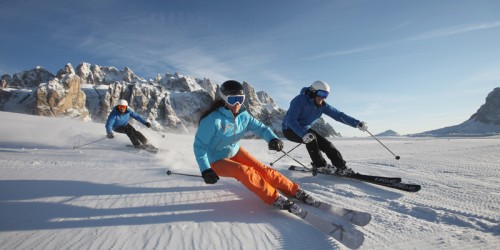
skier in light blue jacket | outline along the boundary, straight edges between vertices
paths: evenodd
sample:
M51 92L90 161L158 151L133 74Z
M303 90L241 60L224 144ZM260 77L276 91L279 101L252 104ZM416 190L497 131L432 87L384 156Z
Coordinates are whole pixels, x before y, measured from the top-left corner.
M128 121L132 118L140 122L149 128L151 127L151 123L148 122L131 109L128 106L128 102L123 99L118 101L117 106L113 108L109 115L105 126L107 134L107 138L111 139L114 138L113 131L119 133L123 133L127 135L134 146L134 147L146 149L147 148L155 148L153 145L149 144L145 136L134 128Z
M339 122L343 123L352 127L358 128L362 131L367 131L367 124L343 113L325 102L330 92L330 87L326 82L320 81L315 81L311 86L302 88L300 94L293 99L282 123L282 128L284 136L291 141L305 144L311 158L313 167L313 175L317 172L334 172L341 175L345 175L352 171L346 167L346 163L341 154L334 146L331 142L311 128L313 123L324 114ZM323 157L321 152L325 152L333 165L328 164Z
M253 157L240 145L240 141L248 130L267 141L269 150L281 151L284 143L275 135L271 129L249 114L243 104L245 96L242 84L231 79L222 84L219 91L220 95L201 117L193 146L194 153L205 183L214 184L219 180L219 176L235 178L258 196L266 203L299 215L303 210L284 196L291 196L300 200L312 202L313 197L308 200L309 195L299 188L299 185L293 182L277 171L265 165ZM277 192L281 191L284 195Z

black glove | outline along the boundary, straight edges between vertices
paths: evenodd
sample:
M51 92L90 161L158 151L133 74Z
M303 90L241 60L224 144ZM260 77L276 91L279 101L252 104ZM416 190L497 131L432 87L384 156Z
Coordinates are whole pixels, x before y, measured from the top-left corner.
M284 145L282 141L280 139L276 138L275 138L271 140L268 145L269 150L273 150L278 151L278 152L282 150Z
M151 123L150 122L146 122L145 125L146 127L151 128Z
M109 135L108 133L106 137L110 139L113 139L114 137L113 133L109 133Z
M218 175L210 168L210 169L205 170L202 172L202 176L206 184L215 184L219 179Z

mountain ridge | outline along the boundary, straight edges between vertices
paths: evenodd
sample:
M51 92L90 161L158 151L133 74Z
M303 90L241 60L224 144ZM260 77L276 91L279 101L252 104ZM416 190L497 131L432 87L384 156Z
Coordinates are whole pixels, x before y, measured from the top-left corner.
M189 76L185 76L178 73L158 75L153 79L148 80L136 75L128 66L121 70L111 66L101 66L83 62L75 68L69 63L54 75L41 66L25 71L0 77L0 110L5 111L46 116L60 117L67 116L83 120L104 123L109 113L119 99L125 99L134 110L151 121L154 129L161 131L173 131L187 133L195 131L200 115L216 98L219 85L207 78L199 79ZM250 113L265 124L271 127L276 134L282 137L281 124L286 111L276 105L271 96L265 92L255 90L248 82L242 81L246 96L245 106ZM325 136L341 136L321 118L314 126Z
M468 136L488 136L500 134L500 87L495 87L487 96L484 104L467 120L460 124L414 134L408 135L415 137L429 136L438 137Z

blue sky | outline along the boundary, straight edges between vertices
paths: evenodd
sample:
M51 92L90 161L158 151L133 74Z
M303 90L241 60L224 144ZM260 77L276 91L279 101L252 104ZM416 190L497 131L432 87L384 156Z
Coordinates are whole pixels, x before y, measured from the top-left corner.
M368 123L369 129L373 134L392 129L402 134L416 133L458 124L466 120L483 104L488 93L500 85L500 0L375 0L245 1L214 0L208 1L144 1L94 0L78 1L2 0L0 4L0 74L12 74L41 65L54 74L68 62L75 66L83 62L122 69L127 65L138 75L147 79L168 72L210 79L219 84L228 78L249 82L258 91L267 91L280 107L288 110L289 102L301 89L316 80L324 80L331 85L332 91L327 101L339 110ZM367 136L358 130L327 119L337 131L346 136Z

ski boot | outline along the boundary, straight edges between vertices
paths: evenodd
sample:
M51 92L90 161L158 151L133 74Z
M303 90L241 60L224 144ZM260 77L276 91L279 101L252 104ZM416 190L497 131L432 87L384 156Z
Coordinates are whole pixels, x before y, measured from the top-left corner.
M307 214L307 212L301 208L301 207L280 194L278 194L278 198L274 201L273 206L281 210L286 210L289 212L302 218Z
M308 194L303 190L302 189L298 189L296 193L295 198L311 206L315 207L319 207L321 203L321 202L315 199L312 195Z
M341 167L339 167L335 169L334 174L344 176L346 176L350 174L354 173L354 171L352 169L345 166Z
M316 169L317 173L332 174L334 174L336 172L336 168L333 166L329 164L326 164L322 167L320 167Z

